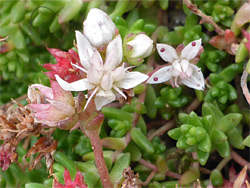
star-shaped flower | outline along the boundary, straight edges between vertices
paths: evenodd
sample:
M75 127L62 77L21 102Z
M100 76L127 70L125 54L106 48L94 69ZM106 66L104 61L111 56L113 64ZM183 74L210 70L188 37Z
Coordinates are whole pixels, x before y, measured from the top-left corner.
M92 46L88 40L83 34L76 30L76 36L78 51L80 58L81 63L84 68L78 66L73 64L73 65L81 70L87 74L86 78L70 83L63 80L57 75L55 76L59 84L64 90L69 91L81 91L90 90L92 93L88 99L85 108L86 108L90 100L95 96L95 104L98 111L105 105L117 99L115 93L118 93L127 99L122 90L125 89L130 89L145 81L148 77L148 76L139 72L128 72L128 68L125 68L123 63L121 66L123 56L122 47L122 40L119 34L109 43L107 47L105 60L104 63L100 54L95 47Z
M156 84L165 82L170 80L173 87L179 87L179 82L191 88L199 90L203 90L205 86L204 82L204 78L200 68L195 65L191 63L199 53L202 48L201 45L201 38L188 44L180 53L172 47L166 44L157 44L157 50L162 59L167 62L171 63L171 65L166 66L154 72L148 80L147 83L152 84Z

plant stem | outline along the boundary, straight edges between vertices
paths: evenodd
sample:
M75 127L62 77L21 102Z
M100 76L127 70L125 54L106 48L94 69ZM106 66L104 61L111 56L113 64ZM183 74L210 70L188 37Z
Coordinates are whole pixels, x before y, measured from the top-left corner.
M94 152L96 165L98 169L98 171L100 175L101 180L104 188L112 188L113 186L111 181L110 178L107 166L106 165L103 154L102 146L98 131L96 130L92 130L94 131L86 131L87 134L89 138Z
M224 166L233 158L230 156L226 158L225 158L217 165L216 169L220 171L224 168Z
M140 159L139 162L141 164L153 170L153 171L157 172L159 171L156 165L153 164L143 159ZM181 175L178 174L174 172L169 171L165 173L165 175L176 179L180 179Z
M232 159L238 163L238 164L242 166L242 167L247 166L247 169L250 170L250 163L244 159L240 156L235 151L231 150L231 155Z
M147 178L145 182L143 182L142 186L143 184L143 186L147 186L150 182L156 173L155 171L152 171L148 177Z
M200 24L205 23L209 23L213 25L215 29L216 32L220 35L224 35L225 31L221 28L214 22L212 17L210 16L208 16L202 12L202 11L198 9L196 5L190 2L192 1L189 0L183 0L183 2L187 7L189 9L195 14L203 18L201 19Z
M244 95L249 105L250 105L250 95L249 91L247 87L247 83L248 71L247 73L246 69L244 69L241 79L241 85L243 92Z
M150 135L149 134L148 138L150 141L156 136L160 136L175 126L175 119L174 121L173 119L169 121L164 125L160 128L158 129Z

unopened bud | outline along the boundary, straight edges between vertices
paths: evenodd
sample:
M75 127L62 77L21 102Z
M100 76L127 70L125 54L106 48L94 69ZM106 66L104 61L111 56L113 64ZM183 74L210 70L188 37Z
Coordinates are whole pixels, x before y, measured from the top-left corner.
M124 53L127 58L129 63L134 65L138 65L142 63L143 62L143 58L145 58L152 54L154 48L153 44L153 40L150 39L146 34L142 33L139 33L135 35L131 35L128 37L126 37L127 41L125 41L124 48Z
M93 46L98 47L107 45L113 38L115 34L115 29L116 29L115 25L108 15L104 12L96 8L94 8L90 10L86 19L83 24L84 26L84 34L88 39Z

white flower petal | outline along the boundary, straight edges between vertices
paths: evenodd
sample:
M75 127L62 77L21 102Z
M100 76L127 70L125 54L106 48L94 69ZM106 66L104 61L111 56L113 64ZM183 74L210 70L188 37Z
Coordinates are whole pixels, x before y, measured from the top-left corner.
M110 90L107 91L101 90L100 89L96 95L95 100L96 109L99 111L103 106L112 102L115 100L115 94Z
M77 31L76 32L76 36L78 52L80 58L81 64L82 64L84 68L88 70L90 67L90 58L93 54L94 53L94 49L91 45L89 41L87 39L81 32Z
M126 72L127 68L124 67L124 63L123 65L113 70L111 73L112 78L114 82L120 81L124 79Z
M102 88L102 89L106 90L110 90L112 88L113 84L113 80L111 74L104 74L101 81L100 85Z
M148 79L148 75L135 71L134 72L130 72L126 73L124 79L120 81L115 83L115 84L118 88L129 89L130 89L138 85Z
M94 69L101 71L103 70L103 61L101 56L99 52L97 50L95 51L94 52L90 59L91 64L91 68L94 67Z
M189 62L188 60L184 59L182 60L181 60L180 64L183 72L186 72L188 68L190 63Z
M167 62L171 63L175 60L179 58L177 54L175 49L171 46L166 44L158 44L156 45L157 49L157 50L162 59Z
M161 68L151 75L152 76L148 79L147 83L150 84L157 84L165 82L171 79L172 77L171 69L173 68L171 64L170 66L166 66L162 68Z
M202 43L201 39L197 40L191 42L182 50L180 58L183 59L191 60L192 59L197 55L200 49Z
M105 71L106 70L112 70L120 64L122 60L123 55L122 48L122 40L120 36L121 35L118 35L108 44L106 52L106 58L104 66Z
M185 79L181 79L181 82L185 85L191 88L193 88L199 90L203 90L205 87L204 77L202 72L196 65L190 64L190 66L191 66L193 70L193 74L190 77L190 79L186 78Z
M172 64L173 68L179 72L182 72L181 66L178 60L174 61Z
M57 75L55 75L56 79L58 83L64 90L69 91L84 91L88 89L89 90L94 88L96 86L94 86L88 82L86 78L84 79L83 79L70 83L67 82L62 79Z

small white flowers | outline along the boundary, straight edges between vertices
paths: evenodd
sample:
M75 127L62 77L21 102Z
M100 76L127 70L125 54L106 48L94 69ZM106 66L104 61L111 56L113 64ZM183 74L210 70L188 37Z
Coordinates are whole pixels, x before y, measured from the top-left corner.
M97 47L103 46L108 44L113 38L115 34L115 29L116 29L115 25L110 18L106 13L96 8L94 8L90 10L86 19L83 24L84 26L84 34L88 39L92 46Z
M122 91L122 89L130 89L145 81L148 77L148 76L139 72L128 72L124 65L120 66L123 57L122 50L122 41L120 35L116 36L107 46L105 62L104 63L100 54L89 42L82 33L76 30L76 36L78 48L78 51L83 68L73 64L73 65L81 70L87 74L87 78L76 81L72 83L68 83L60 78L57 74L56 78L59 84L64 90L69 91L80 91L91 90L92 93L88 99L85 109L90 101L94 95L95 97L95 104L98 111L105 105L115 100L116 96L114 90L125 98L127 98Z
M90 10L86 20L84 22L84 35L78 31L76 31L77 48L82 66L71 64L85 73L87 77L71 83L66 82L57 75L55 75L57 81L62 88L67 91L83 91L88 90L89 97L85 107L86 109L90 100L94 99L97 110L99 110L105 105L115 100L117 93L126 99L127 97L123 92L123 90L130 89L147 80L147 83L154 84L165 82L170 80L173 87L179 87L178 83L182 83L189 87L200 90L204 89L204 78L202 73L196 65L190 63L190 61L196 57L200 50L201 46L201 39L194 41L189 44L179 53L171 46L164 44L157 44L157 48L158 52L163 59L172 64L158 70L148 79L148 76L139 72L129 72L124 63L122 64L123 55L128 62L133 65L138 65L142 63L144 58L152 54L154 49L153 42L145 33L131 34L127 35L124 39L124 45L122 45L122 40L120 36L117 32L114 24L107 14L98 9L95 8ZM101 49L101 54L97 51ZM102 46L106 46L103 48L98 48Z
M156 84L165 82L169 80L170 80L171 83L173 87L179 87L178 83L182 83L187 86L198 90L203 90L205 85L204 82L204 78L202 73L200 69L195 65L188 62L195 58L200 50L201 46L201 39L199 39L188 44L181 52L181 54L177 54L176 50L172 47L166 44L157 44L157 50L159 54L162 58L164 60L167 62L171 63L171 65L161 68L152 74L150 78L148 79L147 83L152 84Z

